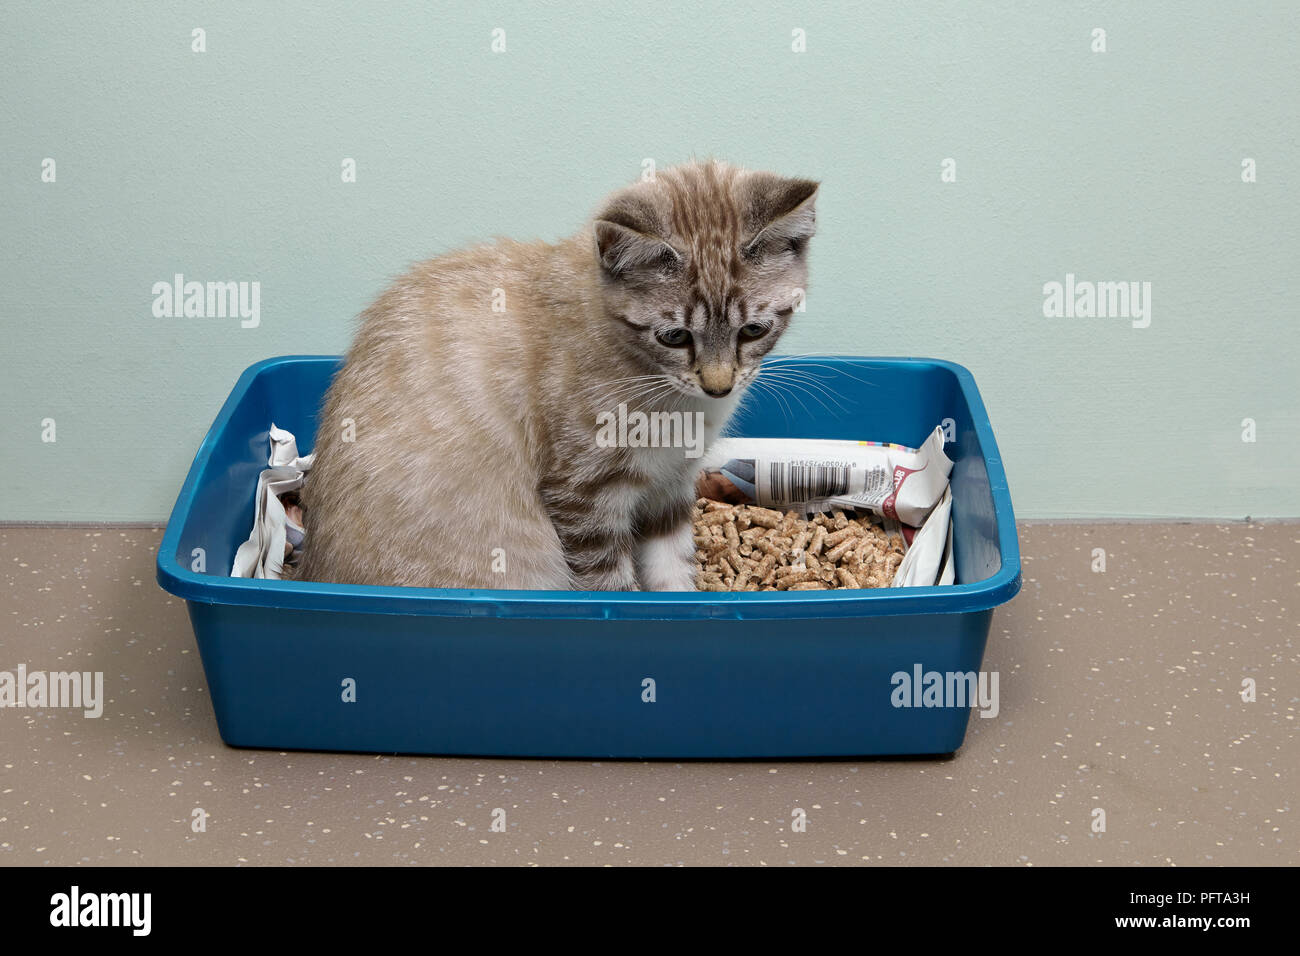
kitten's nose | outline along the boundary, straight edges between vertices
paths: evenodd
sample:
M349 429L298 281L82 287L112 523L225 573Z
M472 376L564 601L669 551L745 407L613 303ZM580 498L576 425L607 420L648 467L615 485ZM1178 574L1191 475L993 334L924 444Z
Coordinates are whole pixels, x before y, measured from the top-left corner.
M715 397L723 397L732 390L734 383L734 368L723 364L706 364L701 366L698 373L701 387L706 394Z

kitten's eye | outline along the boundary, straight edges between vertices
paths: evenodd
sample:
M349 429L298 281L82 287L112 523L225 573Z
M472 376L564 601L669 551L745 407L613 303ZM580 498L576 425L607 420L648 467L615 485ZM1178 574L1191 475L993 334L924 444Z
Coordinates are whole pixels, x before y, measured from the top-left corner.
M748 323L741 327L739 331L741 337L747 339L756 339L761 337L769 332L769 327L761 323L753 322L755 323Z
M691 334L687 329L678 327L662 330L656 333L656 338L661 344L671 347L680 347L685 345L691 340Z

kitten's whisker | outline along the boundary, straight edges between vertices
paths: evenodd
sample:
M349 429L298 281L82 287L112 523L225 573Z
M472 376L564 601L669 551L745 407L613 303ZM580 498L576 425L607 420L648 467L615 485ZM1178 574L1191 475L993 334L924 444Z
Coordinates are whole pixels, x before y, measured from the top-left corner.
M595 388L611 386L607 392L594 398L594 401L598 404L613 400L617 397L626 394L634 394L648 385L663 384L671 384L671 380L665 374L655 374L657 375L636 376L621 380L616 380L595 386Z
M641 375L618 378L598 383L593 383L592 387L598 387L612 385L627 382L632 382L656 379L661 379L666 377L666 373L655 373L653 374Z
M787 380L795 380L817 389L830 396L834 397L838 395L837 390L828 385L828 381L833 381L833 376L819 374L810 368L829 368L821 365L809 366L780 365L775 367L764 367L762 374L767 375L778 376Z
M790 389L790 394L801 394L806 395L820 406L833 414L847 415L851 410L838 402L829 402L821 395L792 382L783 382L784 387Z
M845 366L834 366L823 363L801 361L805 358L818 356L818 353L806 353L805 355L781 356L764 360L764 368L771 367L787 367L789 363L801 363L797 366L788 366L803 369L821 368L835 375L844 375L871 387L879 387L878 383L862 378Z
M749 402L759 400L759 393L748 388L747 386L736 406L736 414L730 417L723 430L723 436L731 436L733 433L733 427L741 411L747 408ZM756 381L751 380L750 385L756 385Z
M675 390L671 382L665 382L643 387L626 400L628 401L639 400L651 398L658 398L666 395L670 392Z
M769 393L780 403L784 411L787 421L794 421L793 412L786 403L779 389L771 382L760 383L760 381L756 379L752 384L756 386L761 385L767 389Z
M587 388L594 389L629 383L661 379L667 376L663 373L650 374L622 377L600 382L591 383Z
M807 381L795 375L776 372L765 372L760 378L765 379L769 385L786 389L787 393L798 400L798 393L804 393L829 412L847 413L851 410L840 401L834 392L819 382ZM826 397L831 400L835 407L827 402ZM815 388L821 388L820 394Z
M650 384L646 386L641 386L631 393L620 395L614 403L627 405L640 404L654 405L668 395L673 386L671 381Z
M779 383L779 387L786 389L786 394L800 405L806 415L810 418L814 417L813 412L804 402L798 393L790 385L790 383ZM772 384L777 385L777 383Z
M639 375L626 378L613 378L609 381L593 382L585 388L593 393L595 389L611 388L615 388L620 385L632 385L644 381L654 381L664 377L661 375Z
M614 393L626 396L627 395L638 395L672 387L671 381L659 381L657 382L634 383Z
M833 413L837 411L843 413L849 411L846 407L838 403L834 407L826 401L824 397L811 389L804 384L796 381L783 381L782 385L791 390L792 395L804 394L816 402L827 411Z
M820 379L816 377L810 378L788 372L784 373L773 371L762 376L774 382L780 382L791 387L798 387L812 397L818 398L827 409L832 410L823 399L829 399L841 413L850 411L850 407L840 400L840 396Z

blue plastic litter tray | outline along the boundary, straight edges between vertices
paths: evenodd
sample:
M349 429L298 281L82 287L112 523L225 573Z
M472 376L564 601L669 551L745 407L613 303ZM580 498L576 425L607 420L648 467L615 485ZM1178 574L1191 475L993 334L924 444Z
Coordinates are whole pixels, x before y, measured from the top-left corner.
M251 530L257 474L267 465L271 422L296 433L302 454L311 451L320 401L341 360L331 356L291 356L262 361L243 372L199 449L169 520L158 556L157 577L162 588L186 600L222 739L235 747L379 752L607 758L741 758L945 754L960 748L971 706L900 706L896 673L978 673L994 609L1018 593L1022 574L1011 501L993 431L972 375L959 365L930 359L809 357L807 365L839 399L809 409L756 394L734 422L733 434L761 437L860 438L917 446L938 423L951 418L955 585L898 589L736 593L587 592L432 589L229 578L232 556ZM356 700L344 700L351 680Z

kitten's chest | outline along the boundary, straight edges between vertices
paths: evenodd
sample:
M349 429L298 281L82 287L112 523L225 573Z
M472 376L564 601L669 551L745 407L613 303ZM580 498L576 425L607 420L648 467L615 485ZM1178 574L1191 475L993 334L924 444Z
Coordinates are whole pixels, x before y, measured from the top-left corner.
M690 406L682 410L680 423L674 417L671 427L665 427L658 433L660 440L657 444L645 443L629 448L633 468L646 479L639 489L639 511L652 511L688 495L693 497L693 489L707 450L718 437L735 407L735 402L713 402Z

